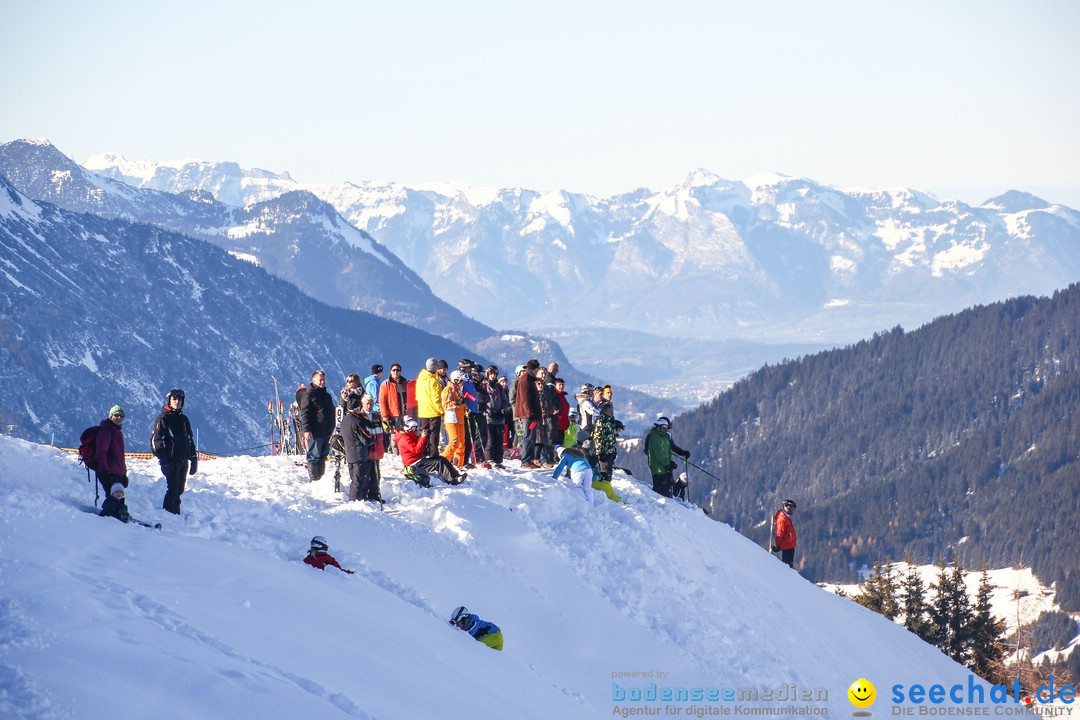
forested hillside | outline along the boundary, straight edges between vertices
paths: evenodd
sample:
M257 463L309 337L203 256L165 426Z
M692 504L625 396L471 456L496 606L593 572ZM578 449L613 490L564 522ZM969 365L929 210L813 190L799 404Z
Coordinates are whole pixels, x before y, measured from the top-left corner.
M716 483L698 471L690 498L708 508L711 515L764 544L770 515L785 496L797 499L798 563L804 575L817 580L853 578L859 567L887 557L899 559L908 551L918 563L957 557L966 567L1030 565L1042 580L1055 583L1065 609L1080 610L1080 534L1074 529L1080 483L1080 341L1080 285L1075 284L1049 298L1021 297L943 317L910 333L898 328L848 347L762 368L710 402L676 420L674 440L693 451L692 460L724 480Z

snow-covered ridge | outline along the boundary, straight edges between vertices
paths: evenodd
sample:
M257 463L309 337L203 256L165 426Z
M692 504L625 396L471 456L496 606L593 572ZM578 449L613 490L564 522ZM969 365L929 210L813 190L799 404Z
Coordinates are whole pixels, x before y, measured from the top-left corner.
M798 688L826 692L816 707L837 715L851 711L845 689L862 676L885 688L894 683L963 683L969 673L902 629L807 582L746 539L691 507L659 498L626 476L614 482L626 505L601 499L591 508L568 482L539 472L477 470L460 486L423 489L403 479L395 457L382 460L386 513L366 504L343 503L329 476L311 485L289 457L237 457L204 461L189 482L179 519L158 509L165 485L153 461L130 461L128 503L133 516L165 525L159 532L87 514L94 492L72 454L0 436L0 503L0 574L3 578L0 715L9 716L113 718L119 708L138 715L169 707L173 717L247 717L478 718L498 713L517 718L605 718L618 706L612 686ZM495 653L447 625L446 616L459 603L500 625L506 637L505 652ZM326 536L337 559L357 575L315 571L300 563L311 535Z
M545 330L559 322L570 327L629 327L669 336L849 343L896 324L912 329L939 315L1021 294L1048 294L1080 278L1080 213L1015 190L974 207L912 188L843 188L801 177L768 172L733 182L700 167L674 187L658 190L641 189L607 198L563 191L540 191L524 188L475 188L459 183L427 183L408 186L393 182L298 183L283 175L242 171L232 163L159 163L154 167L98 156L87 163L103 173L138 175L143 186L176 192L197 187L213 192L220 201L240 206L302 188L332 204L350 223L376 238L419 274L440 297L490 326ZM828 302L838 296L852 300L840 312ZM568 289L589 288L581 295Z

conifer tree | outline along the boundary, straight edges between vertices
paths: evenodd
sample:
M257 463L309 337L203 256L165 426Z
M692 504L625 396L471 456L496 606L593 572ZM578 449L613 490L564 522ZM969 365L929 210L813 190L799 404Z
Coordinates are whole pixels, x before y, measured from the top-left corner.
M892 569L891 560L887 559L884 565L879 561L875 564L874 569L861 586L860 593L853 598L859 604L884 616L890 620L894 620L899 615L899 609L896 598L897 589Z
M970 600L964 579L964 572L961 563L957 560L952 569L949 586L951 613L949 620L949 639L948 646L945 652L956 661L966 665L969 664L972 644L971 629L973 615Z
M900 599L904 627L924 641L932 642L931 623L928 617L930 609L926 597L926 589L916 566L909 555L904 559L908 564L908 569L901 586Z
M1004 642L1005 622L991 615L991 588L985 564L981 575L968 633L971 643L971 657L969 667L977 675L994 684L1005 683L1008 679L1004 664L1005 651Z
M931 606L930 615L932 643L951 658L965 665L970 655L969 623L972 613L964 582L962 565L957 561L950 572L943 560L939 560L939 573L937 581L931 586L935 593Z

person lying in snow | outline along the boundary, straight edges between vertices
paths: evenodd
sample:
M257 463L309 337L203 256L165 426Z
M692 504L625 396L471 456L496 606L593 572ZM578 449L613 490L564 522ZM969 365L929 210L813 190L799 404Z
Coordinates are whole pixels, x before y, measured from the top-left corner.
M499 627L492 623L482 620L476 614L471 614L465 606L458 606L451 615L450 624L469 633L475 639L493 649L501 651L503 647L503 636Z
M353 574L353 571L342 568L336 559L328 553L329 546L325 538L321 536L314 536L311 541L311 546L303 562L323 571L329 565L337 568L348 574Z

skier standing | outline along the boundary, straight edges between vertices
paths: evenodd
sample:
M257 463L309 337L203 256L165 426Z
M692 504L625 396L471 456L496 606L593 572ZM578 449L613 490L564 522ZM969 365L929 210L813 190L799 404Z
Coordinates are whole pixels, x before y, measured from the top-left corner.
M180 514L181 496L185 489L187 476L196 474L198 460L196 448L189 420L183 413L185 394L182 389L172 389L166 397L166 404L152 427L151 446L153 453L159 460L162 473L166 479L167 488L163 503L163 509L173 514Z
M796 502L791 499L784 499L781 509L777 511L774 517L774 524L775 530L771 548L772 552L781 552L781 560L792 568L797 542L796 533L791 516L797 506Z
M506 420L506 411L509 406L505 384L499 382L498 375L499 370L497 366L491 365L486 368L486 376L481 386L488 396L488 400L482 420L487 426L487 445L485 449L488 460L497 468L502 468L504 441L504 428Z
M310 481L315 481L321 478L325 471L325 465L329 452L329 440L335 428L335 407L333 399L326 389L326 378L324 370L315 370L312 375L308 388L301 399L300 412L302 428L307 445L306 463Z
M677 466L672 458L673 454L681 456L685 459L689 459L690 453L676 445L669 435L672 425L670 420L665 416L659 416L645 438L643 445L643 450L647 457L652 478L654 491L664 497L673 497L673 472Z
M402 422L406 414L407 400L407 390L408 380L401 374L401 364L395 363L391 365L389 378L380 385L378 406L383 419L393 428L399 430L403 427Z
M341 431L350 480L348 495L350 501L378 499L377 495L372 498L372 462L374 439L361 415L361 390L355 390L347 396L345 412L341 424Z
M417 406L417 416L422 426L427 432L428 440L426 453L430 457L438 455L443 416L442 391L442 384L437 374L440 370L438 361L434 358L430 358L426 361L425 368L420 371L415 382L415 391Z

